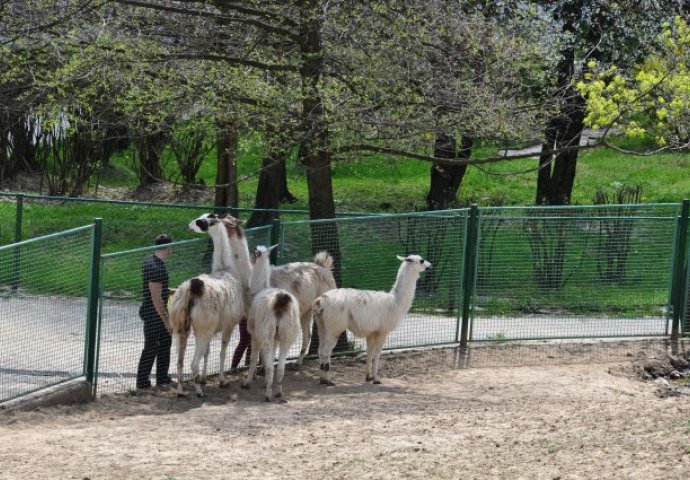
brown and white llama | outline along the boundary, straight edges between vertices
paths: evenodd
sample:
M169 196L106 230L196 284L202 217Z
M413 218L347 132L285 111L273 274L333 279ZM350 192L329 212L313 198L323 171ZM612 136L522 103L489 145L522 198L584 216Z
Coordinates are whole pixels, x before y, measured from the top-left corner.
M232 261L233 255L229 247L228 232L224 223L217 219L208 219L206 230L213 240L214 250L212 273L200 275L184 282L177 288L170 309L170 320L173 333L178 336L178 358L177 362L178 378L177 394L183 395L182 384L184 357L190 331L194 331L196 342L196 348L191 368L197 396L203 397L204 393L201 385L205 383L206 367L210 342L217 333L221 333L220 369L219 375L220 387L228 386L224 368L228 344L234 329L245 313L245 296L246 290L242 283L236 266ZM199 364L202 357L205 359L203 372L199 374Z
M265 401L272 401L274 386L276 399L282 397L282 385L287 357L290 349L298 337L300 325L299 307L297 299L287 290L278 288L271 288L269 284L270 270L270 252L275 246L268 248L264 246L257 246L253 256L254 264L250 282L249 296L252 300L249 308L247 328L251 336L252 350L248 373L243 382L242 387L249 388L249 384L255 377L259 354L261 352L265 373ZM276 350L279 358L274 382L274 365Z

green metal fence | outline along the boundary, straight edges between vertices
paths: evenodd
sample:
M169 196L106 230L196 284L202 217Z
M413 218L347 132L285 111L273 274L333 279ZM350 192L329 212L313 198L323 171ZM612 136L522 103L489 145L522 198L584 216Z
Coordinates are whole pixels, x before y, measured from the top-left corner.
M459 309L462 299L461 290L465 234L468 209L454 211L380 216L373 218L354 218L315 222L311 221L283 222L280 235L281 241L279 264L309 259L314 248L326 246L330 252L340 251L340 257L336 259L336 279L339 286L364 289L391 290L400 264L395 255L420 254L433 264L433 271L423 273L417 284L416 298L412 310L399 327L388 337L385 349L449 344L457 341L459 328ZM365 346L361 339L351 338L358 350Z
M680 205L659 205L655 206L609 206L554 208L516 208L482 209L479 219L480 233L470 341L621 337L663 335L670 333L669 316L669 292L675 248L674 239Z
M22 242L0 247L0 401L4 401L21 395L85 375L88 369L86 352L89 346L87 332L90 264L93 250L94 226L90 225Z
M0 245L6 244L51 233L85 224L98 217L103 219L103 247L105 252L114 252L149 245L154 237L163 232L171 234L175 240L192 239L195 235L187 229L188 221L204 213L215 210L228 212L247 221L253 210L242 208L223 208L210 206L92 199L4 193L0 192ZM301 219L308 218L308 210L277 210L277 214L283 219Z
M143 260L155 250L155 246L101 255L101 285L100 322L98 360L98 392L103 393L129 390L135 387L136 368L143 346L143 323L137 313L142 300L142 288L141 267ZM166 261L171 288L176 287L184 281L202 273L210 272L212 248L209 237L205 236L172 243L173 253ZM263 227L247 232L248 241L252 244L269 244L271 227ZM212 344L209 359L209 374L218 373L219 363L220 341L217 337ZM193 335L188 343L184 374L191 374L190 365L195 347ZM175 376L176 370L177 345L173 342L170 373ZM239 334L235 331L231 340L229 352L231 356Z
M387 340L386 349L449 345L476 347L489 344L519 345L525 341L648 337L665 338L690 333L688 318L688 264L690 203L683 204L546 208L482 208L310 221L276 221L273 225L247 232L250 246L280 242L275 263L311 260L315 252L325 248L334 255L338 286L389 291L399 266L396 255L419 253L435 266L420 277L412 310ZM143 344L142 324L136 312L141 301L141 263L155 246L100 254L100 223L94 226L0 248L0 354L2 399L82 374L98 383L99 393L125 391L134 387L136 366ZM174 253L167 262L172 287L210 268L212 247L209 237L203 236L173 243ZM218 373L218 339L211 347L209 373ZM184 227L198 212L189 211L160 227L180 224ZM66 328L54 310L73 312ZM185 365L187 376L194 345L191 340ZM363 341L350 337L356 352L365 348ZM229 351L230 356L238 338L235 331ZM45 358L46 344L57 345ZM177 346L172 347L172 375ZM20 386L26 377L35 383ZM100 262L89 263L89 257L100 258ZM295 345L291 355L296 356L300 345ZM104 221L103 234L109 230Z

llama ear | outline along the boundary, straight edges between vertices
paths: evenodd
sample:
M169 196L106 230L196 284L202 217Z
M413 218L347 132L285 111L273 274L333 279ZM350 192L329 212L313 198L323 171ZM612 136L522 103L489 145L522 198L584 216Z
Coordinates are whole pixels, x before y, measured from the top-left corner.
M280 245L281 244L276 244L267 248L268 252L270 252L274 249Z
M405 261L406 261L406 257L403 257L399 255L397 255L398 260L402 262Z

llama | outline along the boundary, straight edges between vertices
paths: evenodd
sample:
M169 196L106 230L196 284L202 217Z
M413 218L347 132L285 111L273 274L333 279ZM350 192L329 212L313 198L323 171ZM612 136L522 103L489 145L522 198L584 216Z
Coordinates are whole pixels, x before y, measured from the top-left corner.
M205 382L209 345L214 335L221 332L220 370L219 375L220 387L228 386L224 367L228 344L233 330L244 314L245 304L245 289L238 277L237 268L231 261L226 263L233 256L228 246L227 231L223 222L215 219L207 223L207 230L213 239L214 247L213 271L211 275L203 274L182 283L175 293L170 309L170 319L173 333L178 336L178 382L177 395L183 395L182 381L184 356L190 330L193 328L197 344L192 364L192 371L197 397L205 396L200 384ZM203 372L199 376L199 361L204 358Z
M296 363L299 368L308 350L311 339L311 305L314 300L327 291L336 288L336 284L332 271L333 259L328 252L323 251L316 254L312 262L294 262L279 266L271 267L270 283L272 287L284 289L293 294L298 301L300 312L300 324L302 332L302 343L300 353ZM210 213L202 215L188 224L191 229L197 232L207 231L206 224L213 219L222 219L225 223L228 232L229 248L230 254L216 254L215 247L213 261L215 266L217 257L221 269L234 271L238 277L243 279L243 284L248 285L248 278L253 268L250 260L246 237L241 227L241 221L233 217Z
M249 383L254 379L260 350L265 371L265 401L270 402L272 398L273 387L275 351L277 346L279 353L279 360L275 378L275 398L282 398L282 384L288 352L297 338L300 326L299 321L300 316L297 299L287 290L276 288L270 288L269 282L270 272L270 252L274 247L257 246L254 255L254 266L251 277L249 296L253 298L249 310L247 327L252 339L252 351L248 373L243 382L242 388L249 388Z
M347 329L357 337L366 338L367 348L366 381L371 381L375 384L381 383L378 373L381 352L388 334L395 329L411 307L416 289L416 282L421 272L431 268L431 264L418 255L410 255L406 257L397 256L402 263L398 271L396 280L390 292L342 288L329 291L317 298L312 305L312 311L319 330L319 352L320 384L334 385L330 378L330 356L340 334Z

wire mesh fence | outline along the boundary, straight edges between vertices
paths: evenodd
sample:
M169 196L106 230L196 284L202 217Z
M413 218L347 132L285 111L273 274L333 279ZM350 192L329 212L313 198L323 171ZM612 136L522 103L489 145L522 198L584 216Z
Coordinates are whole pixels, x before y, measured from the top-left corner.
M467 210L441 212L382 216L372 218L354 218L315 222L288 222L282 224L279 263L309 259L312 251L327 250L334 255L336 283L341 287L390 291L394 283L400 263L396 255L418 254L433 264L433 269L422 274L418 280L414 305L410 313L388 338L384 349L450 344L457 341L459 322L458 318L464 250L463 240L466 227ZM366 347L361 339L350 337L356 351Z
M334 273L339 287L390 291L400 265L396 255L419 254L435 266L420 276L412 309L388 338L384 348L395 349L453 345L466 338L477 348L486 344L505 346L503 351L543 358L532 342L543 340L569 341L578 352L589 339L668 337L672 306L682 312L682 332L688 332L688 281L687 256L678 245L690 246L687 234L687 208L679 204L550 208L491 208L346 218L315 221L286 221L247 231L249 247L279 243L277 264L312 260L314 253L325 249L334 257ZM1 365L0 398L6 398L83 373L90 231L84 229L0 248ZM142 263L155 246L104 253L101 257L98 356L98 393L124 391L134 388L144 337L138 310L142 300ZM166 261L172 287L211 268L212 248L210 238L205 235L175 242L173 255ZM164 222L148 225L146 244L157 234L186 226L199 212L188 210L173 221L167 210ZM218 373L219 339L212 343L208 374ZM366 349L364 340L348 337L355 354ZM192 335L184 364L186 377L195 346ZM239 337L236 331L231 340L227 365ZM177 346L173 344L171 371L174 375ZM296 357L301 346L298 341L290 355ZM487 356L483 363L502 361ZM607 349L623 353L625 347Z
M137 367L144 343L143 323L138 313L142 300L142 263L157 247L147 247L133 250L102 255L101 275L100 334L98 357L98 393L107 393L127 391L135 388ZM175 288L181 283L202 273L210 273L213 246L209 237L205 236L172 243L173 253L166 261L170 287ZM249 245L270 243L270 226L246 231ZM210 347L208 374L219 373L220 338L216 337ZM195 349L194 336L192 335L187 346L185 364L185 375L191 376L190 363ZM170 370L171 374L177 382L176 373L177 345L173 341ZM238 340L237 329L233 334L228 351L230 359Z
M475 294L472 304L473 317L470 340L491 340L500 341L559 338L579 338L664 335L668 333L668 305L674 249L674 235L679 205L642 207L618 206L547 208L483 209L480 216L480 233Z
M86 332L86 321L89 268L92 246L93 225L58 234L0 247L0 402L83 375L84 371Z
M243 208L215 207L208 205L193 205L138 202L30 195L19 195L0 192L0 245L11 243L18 240L15 235L15 227L19 222L21 239L27 239L86 224L97 218L103 218L103 247L105 252L115 252L149 245L154 237L163 232L171 234L175 240L192 239L195 235L186 227L189 221L205 213L216 210L224 212L245 220L249 218L253 210ZM300 210L282 210L276 212L281 219L303 219L308 217L308 212Z

